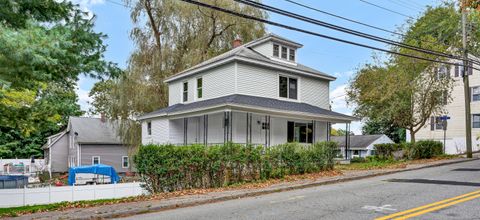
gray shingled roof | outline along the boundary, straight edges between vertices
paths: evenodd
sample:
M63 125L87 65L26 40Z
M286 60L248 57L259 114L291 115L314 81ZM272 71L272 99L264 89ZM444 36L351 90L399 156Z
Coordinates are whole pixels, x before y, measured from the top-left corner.
M285 41L291 41L289 40L273 34L270 34L263 37L250 42L233 49L196 65L178 73L168 78L167 80L183 74L190 71L206 66L213 63L237 56L251 59L258 61L265 62L270 64L274 64L280 67L286 68L290 68L296 70L303 71L321 76L335 79L335 77L317 70L301 64L297 62L297 65L292 65L281 62L275 61L252 49L250 45L254 45L258 42L263 40L267 38L278 38Z
M235 104L247 106L251 106L271 109L274 110L278 110L300 112L320 115L325 116L339 117L351 120L357 120L354 117L335 112L304 103L288 101L262 97L261 97L236 94L232 95L216 98L184 104L176 104L144 115L140 117L141 120L160 115L192 110L205 108L222 105Z
M70 117L69 121L70 125L69 130L72 133L77 132L78 134L77 139L79 143L84 143L107 144L122 144L120 137L117 134L119 124L115 121L106 120L105 122L102 122L100 118L74 117Z
M375 135L351 135L350 138L350 149L366 149L373 142L383 136L383 134L379 134ZM332 136L330 141L334 141L338 142L338 146L343 148L344 146L345 148L345 136Z

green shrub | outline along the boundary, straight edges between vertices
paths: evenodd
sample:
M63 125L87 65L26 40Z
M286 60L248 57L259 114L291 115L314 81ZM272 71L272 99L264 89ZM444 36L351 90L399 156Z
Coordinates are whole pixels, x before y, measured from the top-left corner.
M363 163L367 161L365 158L361 157L354 157L349 161L352 163Z
M420 140L422 141L418 141L414 144L408 143L403 144L404 149L405 149L407 157L410 159L428 159L443 154L443 146L442 142L438 141L430 140Z
M134 157L137 171L142 177L145 183L145 188L151 192L162 192L193 188L207 188L216 187L261 179L278 178L291 174L301 174L333 169L335 152L337 148L337 144L333 142L319 142L312 145L306 146L295 143L290 143L267 148L260 146L229 144L206 147L202 145L176 146L172 145L148 145L142 146Z
M393 158L393 153L397 151L402 149L401 146L401 145L394 143L386 143L382 144L375 144L374 146L376 154L377 157L386 159L391 158Z

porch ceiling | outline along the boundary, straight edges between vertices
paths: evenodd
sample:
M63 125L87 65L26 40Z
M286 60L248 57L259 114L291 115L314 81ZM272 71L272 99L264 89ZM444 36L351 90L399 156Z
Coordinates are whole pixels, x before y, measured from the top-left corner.
M269 98L234 94L217 98L200 101L184 104L176 104L144 115L138 118L140 120L144 120L159 117L165 117L172 118L206 114L217 111L232 110L289 117L332 122L337 123L347 123L358 120L360 119L354 117L335 112L308 104L299 102L281 100Z

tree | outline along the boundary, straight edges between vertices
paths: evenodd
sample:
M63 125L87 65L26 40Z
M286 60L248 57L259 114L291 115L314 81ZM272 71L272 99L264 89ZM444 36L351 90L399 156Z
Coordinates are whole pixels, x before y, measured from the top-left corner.
M339 129L331 128L331 135L334 136L346 136L347 133L346 130L342 129ZM355 135L351 130L349 133L351 136Z
M91 94L94 99L94 108L92 112L105 112L110 118L121 119L120 133L125 143L131 146L138 146L140 142L140 128L138 123L131 120L140 115L164 107L168 105L168 90L164 82L165 78L190 67L230 49L232 41L237 38L247 41L263 36L265 32L265 28L263 24L228 15L214 10L205 9L175 0L141 0L139 1L126 1L132 7L131 16L134 26L131 35L136 47L130 57L128 67L124 76L114 80L111 89L106 82L101 82L95 87L95 91ZM207 3L235 10L243 13L265 18L267 14L260 10L229 1L207 0Z
M426 123L432 115L440 115L445 113L444 105L450 101L450 96L453 80L444 73L449 73L450 67L442 64L394 55L382 61L376 57L374 63L368 64L361 68L351 82L347 92L349 102L357 104L354 114L360 117L365 117L371 120L376 121L385 119L391 122L395 126L409 130L412 142L415 143L415 135ZM460 51L453 49L460 46L461 40L458 30L460 15L453 4L447 4L434 8L428 8L424 14L417 21L412 21L405 32L405 36L401 39L403 43L421 47L425 49L438 51L460 55ZM403 48L395 47L391 49L402 53L425 57L430 59L446 61L441 57L430 54L429 55ZM471 52L478 52L478 45L473 44L469 47ZM472 37L479 34L475 33Z
M367 119L362 128L362 134L365 135L384 134L388 136L390 138L396 143L400 143L405 141L406 140L406 136L405 129L399 127L394 124L394 122L386 120L387 119L378 118L376 119Z
M0 157L18 157L41 156L42 152L41 147L45 142L46 137L57 132L65 126L69 116L82 115L80 108L76 103L77 99L74 89L79 75L83 74L98 78L117 76L120 72L115 64L105 61L102 56L106 48L102 41L106 36L93 30L93 18L87 17L87 13L81 11L78 6L68 1L45 0L41 1L7 0L0 2L0 130Z

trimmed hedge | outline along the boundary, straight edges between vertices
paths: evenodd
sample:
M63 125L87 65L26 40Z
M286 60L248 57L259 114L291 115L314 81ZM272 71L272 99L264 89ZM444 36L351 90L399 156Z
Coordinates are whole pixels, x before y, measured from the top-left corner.
M404 144L404 148L409 159L428 159L443 154L443 143L439 141L429 140L420 140L422 141L418 141L414 144L409 143Z
M280 178L290 174L301 174L333 169L335 153L337 149L337 142L319 142L309 146L305 146L295 143L290 143L266 148L259 146L229 144L213 146L193 145L185 146L163 145L150 145L142 146L134 157L134 161L137 172L141 175L145 182L145 188L151 192L165 192L195 188L211 188L248 181L253 181L261 179Z
M390 159L394 157L394 153L399 151L403 151L404 158L413 159L428 159L443 154L443 146L442 142L438 141L430 140L422 140L415 143L416 144L408 143L404 143L398 144L394 143L378 144L374 145L376 151L377 157L385 159Z

